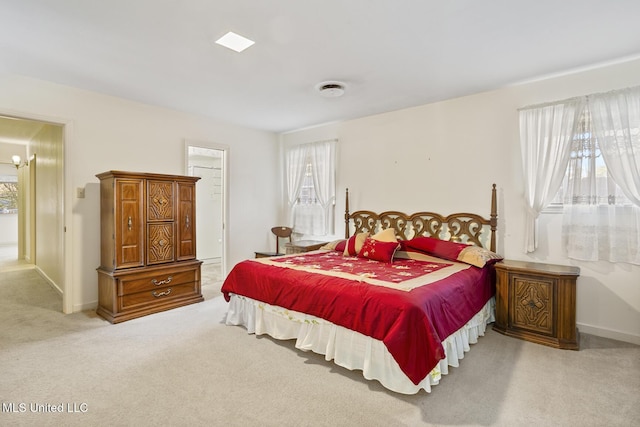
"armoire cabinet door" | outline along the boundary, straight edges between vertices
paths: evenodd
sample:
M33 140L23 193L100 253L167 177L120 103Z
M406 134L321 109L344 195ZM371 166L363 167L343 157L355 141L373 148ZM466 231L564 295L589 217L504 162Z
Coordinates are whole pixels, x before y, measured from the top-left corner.
M174 203L174 182L170 180L155 180L149 179L147 182L147 265L153 265L168 262L174 262L176 253L175 246Z
M115 233L115 258L116 267L123 268L135 267L144 265L144 249L143 206L142 199L144 192L143 181L140 179L117 179L115 182L116 190L115 222L120 231Z
M147 180L147 222L166 221L174 221L174 181L151 180Z
M147 264L152 265L175 261L174 222L156 222L156 223L147 223L147 244L148 248L147 253Z
M195 259L196 254L195 229L195 184L189 183L177 182L178 192L178 216L177 220L178 232L178 242L177 247L178 251L177 260Z

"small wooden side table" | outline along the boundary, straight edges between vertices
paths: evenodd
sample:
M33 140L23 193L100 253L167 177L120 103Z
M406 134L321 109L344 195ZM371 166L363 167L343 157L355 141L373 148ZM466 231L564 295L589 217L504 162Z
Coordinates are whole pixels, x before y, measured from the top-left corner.
M270 257L279 256L287 254L291 254L302 253L311 251L319 249L328 242L323 241L309 240L300 240L285 244L285 253L265 252L255 252L255 257L258 258Z
M286 252L288 254L302 253L311 251L319 249L328 242L323 241L311 240L300 240L285 244Z
M519 261L505 260L495 264L497 277L496 288L496 319L493 329L506 335L557 348L579 350L579 335L576 325L576 282L580 272L578 267Z
M255 258L263 258L279 256L284 255L283 253L269 252L262 252L258 251L256 252L255 253Z

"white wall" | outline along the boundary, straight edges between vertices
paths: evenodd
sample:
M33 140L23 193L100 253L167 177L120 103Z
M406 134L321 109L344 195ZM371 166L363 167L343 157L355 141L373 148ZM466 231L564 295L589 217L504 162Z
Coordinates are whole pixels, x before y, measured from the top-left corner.
M509 87L495 91L285 134L280 137L283 143L309 142L317 139L338 138L338 194L349 188L351 210L366 209L377 211L396 209L409 213L424 210L446 213L469 211L490 214L490 185L497 183L499 219L498 251L507 258L579 266L582 272L578 280L577 321L581 331L640 344L640 266L624 264L578 262L567 258L562 247L560 228L561 215L542 215L540 222L541 247L531 255L524 254L524 195L518 129L518 108L533 104L627 87L640 84L640 60ZM336 224L343 224L344 200L339 195L336 210ZM335 233L343 233L339 225Z
M100 94L15 75L0 75L0 113L66 124L65 145L65 226L69 235L71 259L64 260L69 274L64 279L73 296L72 307L74 311L95 307L97 300L97 269L100 259L99 184L95 175L108 170L116 170L180 174L185 174L184 139L214 142L230 146L229 165L229 234L227 267L231 267L241 260L252 257L254 250L269 247L269 230L277 217L277 175L274 166L277 162L277 139L274 134L244 128L203 117L146 105ZM77 188L85 188L85 199L75 198Z
M17 245L17 226L18 228L17 213L5 214L0 214L0 245Z
M35 232L33 237L35 241L35 259L37 267L61 292L65 292L64 273L64 230L62 226L64 222L64 209L63 202L64 186L62 170L63 160L63 128L57 125L45 124L29 143L29 158L35 154L28 167L31 173L35 171L35 210L31 204L27 205L35 215L33 219L35 226ZM23 187L29 187L29 178L25 177ZM30 214L25 214L26 222L31 220ZM28 196L28 190L23 189Z

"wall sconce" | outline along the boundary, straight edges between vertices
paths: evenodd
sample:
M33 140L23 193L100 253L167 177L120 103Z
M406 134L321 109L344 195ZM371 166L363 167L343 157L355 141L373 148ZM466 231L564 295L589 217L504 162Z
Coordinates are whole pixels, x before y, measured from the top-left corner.
M18 155L13 155L12 158L12 162L16 168L17 169L22 168L20 167L28 166L28 161L26 160L23 162L21 162L21 157Z

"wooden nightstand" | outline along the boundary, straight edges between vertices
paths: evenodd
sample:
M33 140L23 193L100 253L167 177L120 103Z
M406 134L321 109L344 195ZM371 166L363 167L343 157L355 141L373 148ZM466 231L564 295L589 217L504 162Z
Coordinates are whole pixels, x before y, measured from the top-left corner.
M506 260L495 264L497 277L496 290L496 319L493 329L506 335L557 348L579 350L579 335L576 325L576 281L580 271L578 267Z
M309 240L300 240L285 244L287 254L291 254L302 253L311 251L319 249L328 242L323 241Z
M255 252L255 258L263 258L279 256L284 255L283 253L269 252Z
M285 244L285 253L265 252L255 252L255 257L258 258L270 257L279 256L287 254L293 254L309 252L315 250L319 249L327 243L323 241L309 240L301 240Z

